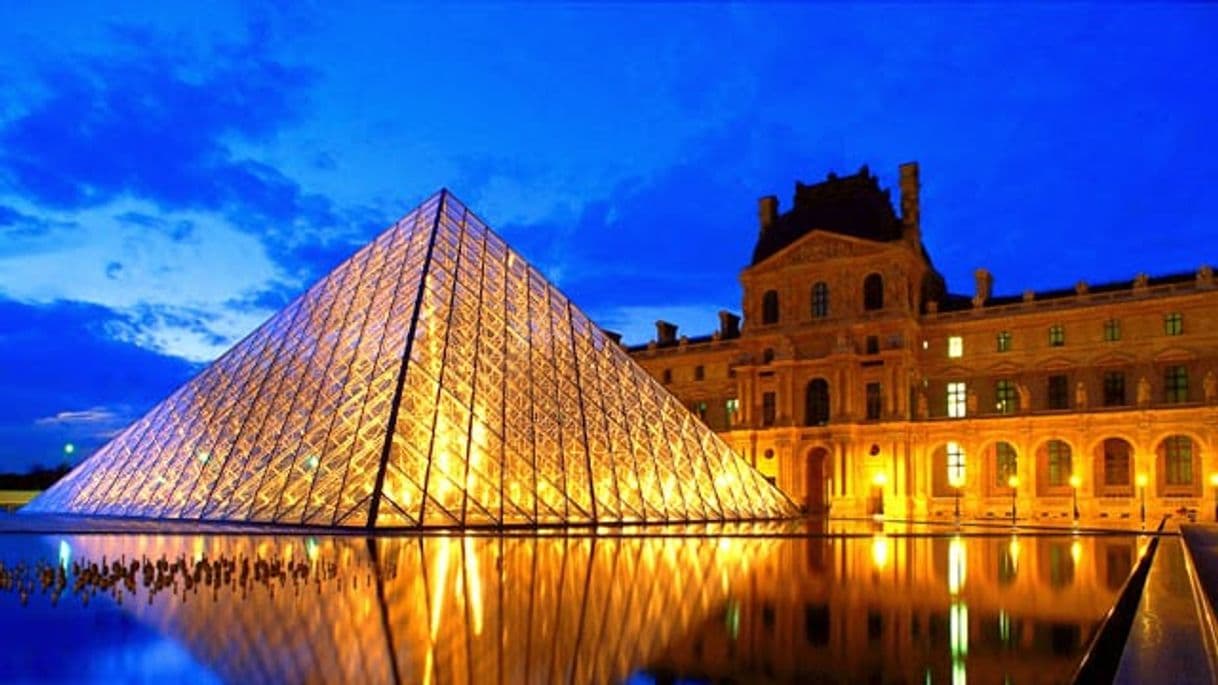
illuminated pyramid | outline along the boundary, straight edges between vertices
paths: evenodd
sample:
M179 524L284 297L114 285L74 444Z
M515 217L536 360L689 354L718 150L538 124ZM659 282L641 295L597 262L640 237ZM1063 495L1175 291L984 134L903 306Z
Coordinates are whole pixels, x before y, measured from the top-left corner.
M454 527L727 520L790 515L792 505L645 372L541 275L446 191L440 191L338 267L26 507L26 511L108 516L354 527Z

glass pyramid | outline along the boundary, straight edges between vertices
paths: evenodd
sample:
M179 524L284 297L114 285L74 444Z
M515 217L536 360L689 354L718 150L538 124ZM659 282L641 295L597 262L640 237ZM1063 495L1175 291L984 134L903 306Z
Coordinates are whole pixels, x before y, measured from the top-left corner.
M791 503L671 396L550 283L447 191L440 191L352 256L27 506L24 511L185 520L237 521L318 526L411 528L736 520L792 514Z

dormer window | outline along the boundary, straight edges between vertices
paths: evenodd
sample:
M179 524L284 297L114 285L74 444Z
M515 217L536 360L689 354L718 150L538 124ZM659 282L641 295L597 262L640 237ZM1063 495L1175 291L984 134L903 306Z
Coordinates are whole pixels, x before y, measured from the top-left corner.
M762 303L762 324L776 324L779 320L779 300L777 291L773 290L769 290L764 293Z
M864 282L863 288L864 292L864 311L873 311L882 309L884 305L884 289L883 278L880 274L874 273L867 276Z

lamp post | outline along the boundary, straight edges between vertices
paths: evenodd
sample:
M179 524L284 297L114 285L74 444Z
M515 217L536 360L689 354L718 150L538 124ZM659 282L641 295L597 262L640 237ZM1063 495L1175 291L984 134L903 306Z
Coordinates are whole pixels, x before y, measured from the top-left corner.
M1011 499L1012 503L1011 510L1011 520L1012 526L1016 526L1017 512L1017 491L1019 484L1019 477L1013 474L1008 477L1007 483L1011 490Z
M1072 474L1069 480L1069 483L1072 488L1073 502L1073 520L1076 526L1079 519L1078 496L1078 489L1081 484L1081 477L1076 474Z
M1218 521L1218 472L1210 474L1209 480L1211 485L1215 490L1215 520Z
M950 483L954 490L954 515L956 524L960 524L961 514L960 505L961 491L963 480L962 474L954 470L951 476Z
M872 480L873 484L879 491L877 500L876 512L875 516L878 518L884 518L884 487L887 481L887 477L885 471L877 471L873 476Z
M1145 527L1146 517L1146 487L1149 479L1145 473L1138 473L1136 477L1136 483L1140 492L1140 517L1143 528Z

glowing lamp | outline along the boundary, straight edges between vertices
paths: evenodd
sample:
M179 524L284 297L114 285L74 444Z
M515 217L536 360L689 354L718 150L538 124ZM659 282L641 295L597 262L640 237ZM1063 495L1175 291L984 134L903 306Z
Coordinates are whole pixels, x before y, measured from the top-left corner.
M1009 487L1013 488L1017 488L1019 485L1019 477L1013 474L1008 477L1007 483Z
M1071 475L1069 479L1069 483L1071 487L1076 489L1081 486L1081 477L1077 475Z
M1218 472L1210 473L1209 480L1210 484L1215 487L1218 487Z
M887 476L885 472L879 471L874 474L872 481L874 485L878 487L882 487L886 485L887 481Z
M1148 484L1148 479L1147 474L1143 473L1138 473L1136 477L1136 483L1138 487L1144 487Z

